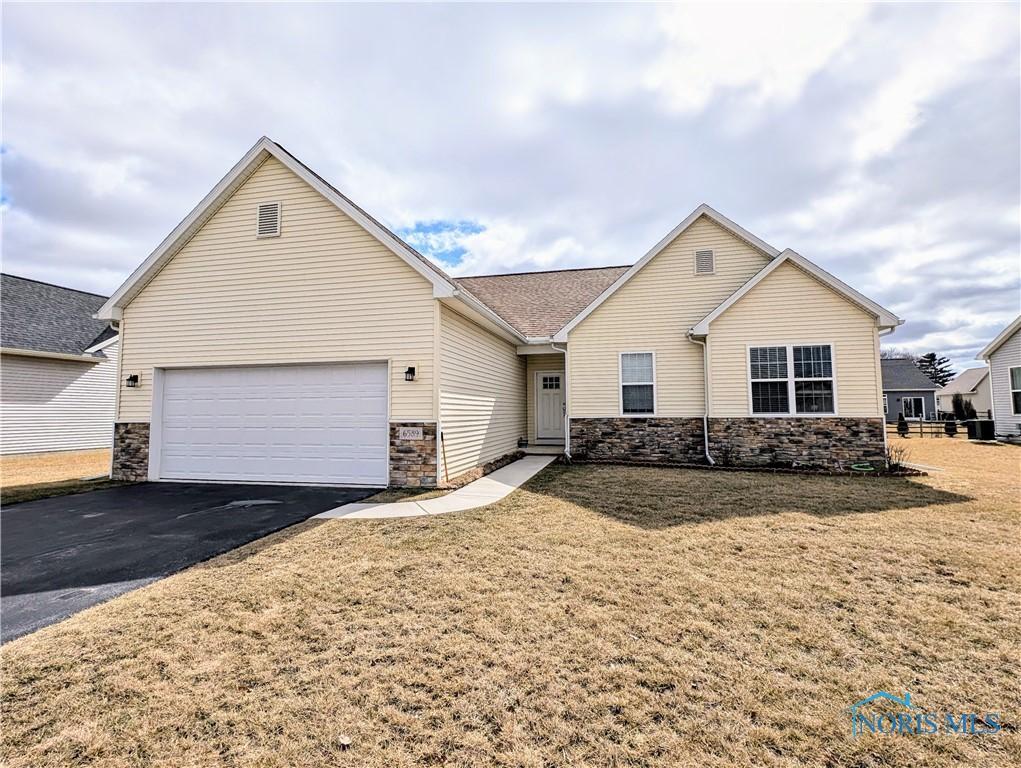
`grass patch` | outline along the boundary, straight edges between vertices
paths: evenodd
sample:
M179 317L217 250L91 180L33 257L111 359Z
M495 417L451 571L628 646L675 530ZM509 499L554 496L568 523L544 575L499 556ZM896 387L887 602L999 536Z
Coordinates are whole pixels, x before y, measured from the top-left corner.
M361 503L389 503L409 501L422 501L446 495L450 491L434 489L432 490L427 490L412 488L395 488L393 489L386 489L362 501Z
M95 450L69 451L0 456L0 488L6 489L10 487L60 482L108 475L110 470L111 452L108 448Z
M127 484L123 481L116 481L105 478L97 480L71 480L31 485L24 485L0 489L0 504L6 506L23 502L46 498L70 495Z
M308 521L6 645L1 651L4 712L1 761L10 766L307 766L340 765L887 766L1010 765L1021 749L1017 726L1021 607L1018 547L1021 450L946 440L914 440L909 460L946 469L925 478L836 478L595 466L550 468L496 505L467 513L404 520ZM1008 727L997 736L851 738L847 706L875 690L908 691L922 710L1001 712Z

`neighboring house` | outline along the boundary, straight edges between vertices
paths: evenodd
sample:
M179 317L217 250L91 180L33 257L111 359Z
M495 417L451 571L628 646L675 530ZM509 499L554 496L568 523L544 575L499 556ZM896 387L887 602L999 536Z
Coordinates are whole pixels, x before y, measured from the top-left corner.
M988 366L995 434L999 437L1021 437L1021 316L1019 316L980 352L977 359L985 360Z
M991 410L992 404L988 373L988 367L966 369L941 389L937 390L937 404L940 412L954 413L953 398L955 394L960 394L966 402L971 403L979 418L986 418Z
M522 438L587 459L689 462L720 461L755 464L799 462L824 466L885 459L878 335L901 320L791 250L781 252L703 204L633 266L452 279L277 144L263 137L111 297L98 314L119 324L123 345L114 458L115 477L136 478L416 486L432 486L479 473L516 452Z
M117 384L118 337L108 321L93 318L106 297L5 274L0 279L0 453L7 454L109 448L112 440Z
M907 420L936 419L936 391L940 388L924 374L911 359L907 358L881 359L883 400L883 412L888 423L895 423L902 412Z

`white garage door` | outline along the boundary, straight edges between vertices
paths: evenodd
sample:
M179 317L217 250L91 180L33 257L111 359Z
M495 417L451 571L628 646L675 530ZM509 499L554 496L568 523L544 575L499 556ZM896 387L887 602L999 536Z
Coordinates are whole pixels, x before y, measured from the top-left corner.
M387 485L388 458L387 369L385 364L359 364L214 368L164 371L163 384L159 465L160 478L176 479L331 484Z

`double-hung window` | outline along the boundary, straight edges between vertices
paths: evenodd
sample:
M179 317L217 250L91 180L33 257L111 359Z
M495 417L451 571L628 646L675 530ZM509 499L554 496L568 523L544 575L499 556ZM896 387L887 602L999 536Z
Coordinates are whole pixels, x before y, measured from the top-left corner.
M621 410L623 415L653 415L655 411L655 371L654 354L650 352L640 352L636 353L620 353Z
M749 348L749 370L751 393L751 411L753 415L819 415L836 413L835 384L831 344L815 344L811 345L790 345L758 346Z
M1011 367L1009 370L1009 376L1011 393L1012 407L1012 413L1015 415L1021 415L1021 367Z

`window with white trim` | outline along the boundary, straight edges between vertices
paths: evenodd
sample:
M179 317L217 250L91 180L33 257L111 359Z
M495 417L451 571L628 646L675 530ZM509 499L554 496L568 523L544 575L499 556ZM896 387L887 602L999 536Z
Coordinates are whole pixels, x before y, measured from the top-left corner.
M655 411L655 374L654 355L650 352L620 353L621 408L624 415L652 415Z
M1009 374L1012 404L1012 411L1013 415L1021 415L1021 367L1010 367Z
M749 347L749 372L751 392L751 411L753 415L810 415L835 413L835 384L831 346L826 344Z
M883 397L883 410L885 416L889 413L889 408L888 395L884 394Z

